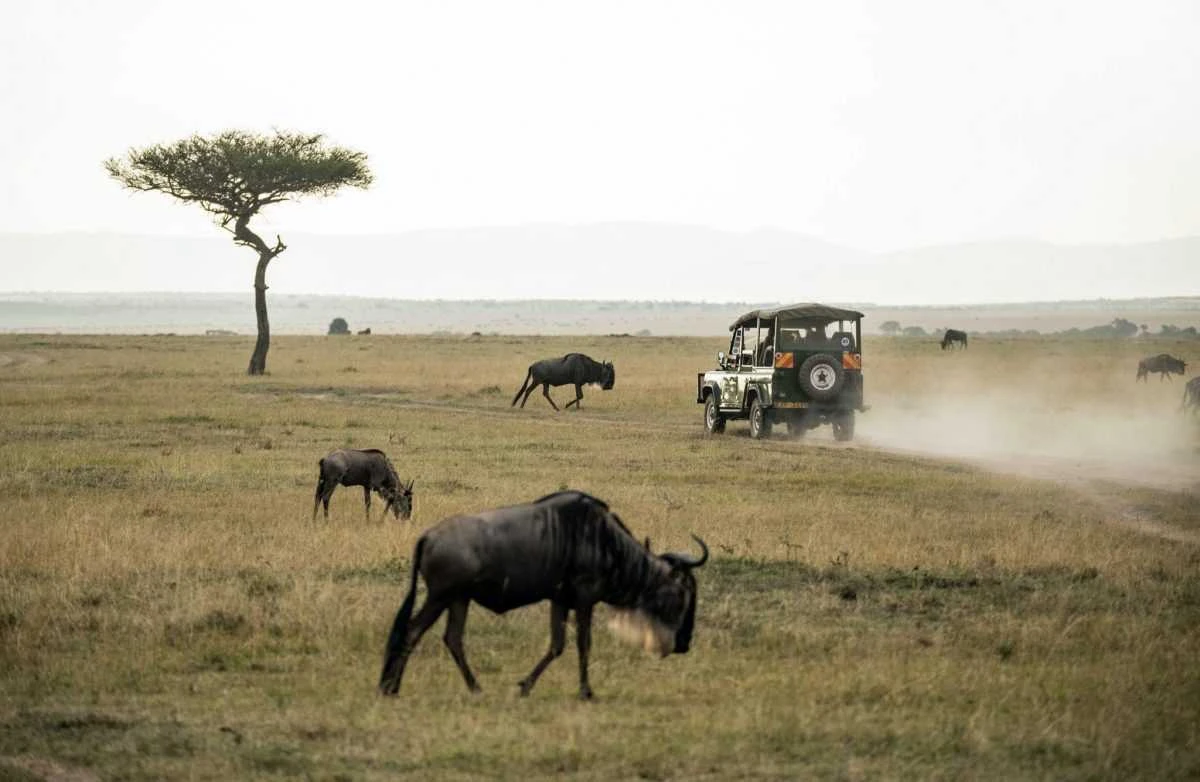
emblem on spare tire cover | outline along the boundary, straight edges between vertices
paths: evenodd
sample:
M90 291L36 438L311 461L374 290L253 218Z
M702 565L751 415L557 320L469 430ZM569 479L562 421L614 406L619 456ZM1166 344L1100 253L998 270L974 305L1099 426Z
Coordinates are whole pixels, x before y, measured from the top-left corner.
M844 373L840 361L827 354L815 354L804 360L798 370L800 387L812 398L818 400L829 400L835 398L841 391L844 381Z

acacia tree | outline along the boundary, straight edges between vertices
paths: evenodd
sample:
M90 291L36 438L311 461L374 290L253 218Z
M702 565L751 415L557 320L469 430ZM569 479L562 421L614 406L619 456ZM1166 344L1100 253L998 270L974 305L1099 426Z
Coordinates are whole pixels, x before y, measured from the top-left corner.
M109 175L131 190L162 192L182 202L195 203L214 216L220 227L232 233L234 243L256 250L258 257L254 283L258 335L247 373L255 376L265 372L270 336L266 302L266 269L271 260L287 249L280 236L272 246L249 228L249 223L264 207L304 196L329 196L344 186L366 188L373 182L364 153L323 145L324 135L276 131L272 136L264 136L232 129L210 137L197 135L172 143L130 149L125 157L108 159L103 164Z

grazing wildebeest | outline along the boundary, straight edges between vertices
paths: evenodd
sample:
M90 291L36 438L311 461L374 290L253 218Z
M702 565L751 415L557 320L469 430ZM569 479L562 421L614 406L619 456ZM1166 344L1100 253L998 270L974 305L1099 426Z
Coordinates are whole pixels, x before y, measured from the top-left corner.
M1181 407L1179 411L1185 411L1190 405L1193 413L1200 413L1200 375L1189 380L1185 386Z
M1171 374L1184 374L1186 370L1186 363L1181 359L1174 357L1169 354L1163 353L1155 356L1143 358L1138 364L1136 380L1145 380L1150 373L1160 373L1160 382Z
M319 504L324 506L324 517L328 519L330 497L338 485L363 487L365 511L369 521L372 490L376 492L387 501L384 516L390 509L397 519L407 519L411 517L414 480L404 484L399 478L391 462L382 451L375 449L338 449L319 460L319 478L316 486L313 516L315 520Z
M966 331L954 329L947 329L944 334L941 344L941 349L945 350L955 343L959 343L963 349L967 348L968 340Z
M514 406L519 398L523 409L528 397L538 385L542 386L544 396L555 410L560 410L549 395L549 386L575 385L576 398L565 405L563 409L578 405L583 396L581 387L585 384L599 384L603 390L612 390L615 380L615 370L611 362L598 362L581 353L570 353L560 358L541 360L530 365L524 382L516 394L510 406Z
M464 655L463 632L471 600L498 614L545 600L550 600L550 649L519 684L521 695L528 695L541 673L564 649L568 612L575 611L581 699L592 697L587 670L593 606L600 601L623 610L646 629L646 646L663 655L688 652L694 627L697 588L693 570L708 561L708 549L701 539L693 535L703 552L701 557L675 553L656 555L638 541L603 501L578 491L562 491L530 503L445 519L422 535L415 545L409 591L397 614L388 639L379 685L382 695L397 694L408 657L425 631L448 609L444 641L471 692L480 689ZM428 592L423 606L412 619L418 576L423 576Z

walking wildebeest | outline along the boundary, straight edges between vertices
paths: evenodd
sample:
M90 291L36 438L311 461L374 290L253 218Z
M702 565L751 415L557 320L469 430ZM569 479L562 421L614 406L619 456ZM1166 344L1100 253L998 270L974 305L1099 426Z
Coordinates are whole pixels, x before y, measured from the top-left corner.
M959 343L963 349L967 348L968 340L966 331L954 329L947 329L941 342L941 349L945 350L955 343Z
M318 505L324 505L324 517L328 519L330 497L338 485L363 487L366 516L369 522L372 490L378 493L387 501L384 514L391 509L397 519L407 519L411 517L414 480L406 485L401 482L391 462L382 451L375 449L338 449L319 460L319 478L316 488L313 515L315 521Z
M1183 398L1180 411L1185 411L1190 405L1193 413L1200 413L1200 374L1187 382L1184 389Z
M560 358L541 360L530 365L524 382L514 398L510 406L514 406L519 398L523 409L528 397L538 385L542 386L544 396L555 410L560 410L549 395L549 386L575 385L576 398L565 405L564 409L578 404L583 397L582 388L583 384L599 384L603 390L612 390L615 380L615 370L611 362L598 362L581 353L570 353Z
M379 686L382 695L397 694L407 661L419 639L444 611L448 611L444 641L471 692L480 689L464 655L463 636L469 605L473 601L498 614L546 600L550 600L550 649L519 684L521 695L528 695L543 670L564 651L568 612L575 611L581 699L592 697L587 670L593 608L598 601L620 608L647 629L647 644L663 655L688 652L694 628L697 587L692 571L706 563L709 551L703 540L693 535L703 552L700 558L678 553L654 555L647 544L640 544L606 503L579 491L562 491L530 503L445 519L422 535L415 544L409 591L395 618L387 643ZM427 590L425 602L412 619L418 576L423 576Z
M1155 356L1143 358L1138 364L1136 380L1145 380L1150 373L1160 373L1160 382L1171 374L1184 374L1186 370L1186 363L1181 359L1174 357L1169 354L1163 353Z

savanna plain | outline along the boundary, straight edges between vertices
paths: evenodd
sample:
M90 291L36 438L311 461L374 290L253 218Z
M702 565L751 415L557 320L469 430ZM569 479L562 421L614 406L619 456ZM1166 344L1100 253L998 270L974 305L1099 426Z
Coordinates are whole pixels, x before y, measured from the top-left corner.
M864 351L867 403L854 443L834 443L826 427L800 439L750 440L744 422L706 437L695 397L695 372L712 366L723 340L692 338L441 336L275 337L265 377L244 376L252 337L0 335L0 779L524 779L1197 779L1200 762L1200 418L1178 412L1182 381L1134 383L1137 358L1168 351L1200 365L1195 342L973 338L969 350L942 352L932 340L867 338ZM527 501L567 486L602 497L654 550L694 551L689 532L706 538L714 556L701 570L696 634L690 654L654 659L605 632L601 607L590 665L595 702L579 702L573 641L527 699L515 687L548 645L546 605L497 617L475 606L467 623L466 649L484 692L470 695L434 627L415 651L398 698L375 694L385 636L406 589L413 544L422 531L447 515ZM318 458L339 446L383 448L416 493L412 520L364 518L361 491L343 487L332 496L330 521L312 517ZM555 413L536 392L523 410L509 405L530 361L576 350L616 363L615 389L587 388L580 412Z

